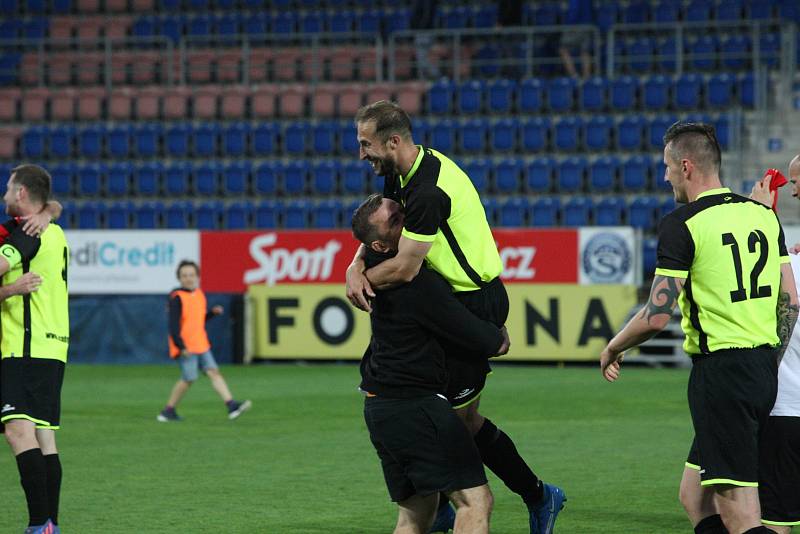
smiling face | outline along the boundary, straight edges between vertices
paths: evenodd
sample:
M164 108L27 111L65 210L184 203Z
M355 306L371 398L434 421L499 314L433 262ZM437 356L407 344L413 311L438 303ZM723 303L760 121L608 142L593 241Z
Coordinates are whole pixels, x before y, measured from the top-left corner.
M377 230L377 232L380 237L380 242L373 242L373 248L378 247L377 252L388 252L397 250L403 227L404 219L404 215L399 204L389 199L384 198L379 208L370 216L369 221Z
M395 144L391 137L385 141L376 133L376 122L372 120L357 123L357 138L359 145L359 159L368 161L371 165L375 174L381 176L393 176L398 174L396 158L396 153L393 149Z
M791 192L792 196L796 198L800 198L800 183L797 182L800 181L800 156L796 156L790 163L789 168L789 172L791 187Z

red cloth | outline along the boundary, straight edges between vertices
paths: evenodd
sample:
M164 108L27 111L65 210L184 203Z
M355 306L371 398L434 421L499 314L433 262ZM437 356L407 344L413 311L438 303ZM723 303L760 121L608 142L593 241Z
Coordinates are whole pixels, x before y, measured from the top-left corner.
M766 171L762 180L769 176L773 177L770 183L770 192L774 191L775 195L773 200L772 209L777 212L778 188L788 183L787 179L785 177L778 169L771 168Z

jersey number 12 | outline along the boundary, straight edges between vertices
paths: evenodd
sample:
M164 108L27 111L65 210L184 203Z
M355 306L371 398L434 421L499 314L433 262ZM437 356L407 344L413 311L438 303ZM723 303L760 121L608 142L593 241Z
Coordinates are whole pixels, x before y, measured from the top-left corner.
M769 248L767 239L763 232L759 230L754 230L749 234L748 241L748 249L750 253L755 253L757 244L759 251L759 256L750 273L750 299L763 298L771 296L771 289L770 285L758 286L758 278L762 271L767 261ZM724 233L722 236L722 244L725 246L731 246L731 251L737 282L737 289L730 292L731 301L736 302L745 301L748 297L743 282L742 264L739 246L737 241L732 233Z

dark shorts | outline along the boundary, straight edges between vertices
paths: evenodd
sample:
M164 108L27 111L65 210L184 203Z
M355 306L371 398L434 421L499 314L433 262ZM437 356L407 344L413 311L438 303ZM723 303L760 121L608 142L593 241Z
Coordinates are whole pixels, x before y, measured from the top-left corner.
M0 363L0 421L7 423L10 419L26 419L35 423L37 428L59 429L60 423L60 400L65 368L65 364L58 360L38 358L3 358Z
M365 400L364 415L371 440L380 459L386 483L391 499L396 502L403 501L415 495L425 496L438 492L449 492L481 486L487 483L481 458L471 435L445 399L436 394L422 398L408 399L389 399L378 397L369 397Z
M465 353L464 349L452 344L442 343L446 356L446 363L448 375L448 385L445 393L452 406L456 408L468 405L480 396L484 388L487 374L492 371L487 359ZM508 318L509 310L508 294L504 285L500 279L496 278L483 288L475 291L458 292L454 295L475 315L480 318L491 322L499 327L503 326Z
M759 439L774 404L777 392L777 364L775 351L769 348L721 350L709 355L694 357L688 387L688 398L695 434L686 466L700 469L701 485L726 484L754 487L758 485Z
M759 496L762 513L762 521L767 524L776 525L800 525L800 417L770 416L760 441L759 486Z

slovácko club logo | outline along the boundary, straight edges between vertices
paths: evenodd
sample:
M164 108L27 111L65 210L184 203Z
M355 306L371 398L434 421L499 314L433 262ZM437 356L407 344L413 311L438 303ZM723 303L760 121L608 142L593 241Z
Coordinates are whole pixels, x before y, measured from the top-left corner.
M631 268L631 252L626 241L618 235L610 232L597 233L589 239L584 248L582 259L583 269L585 273L593 283L619 283L623 281Z

